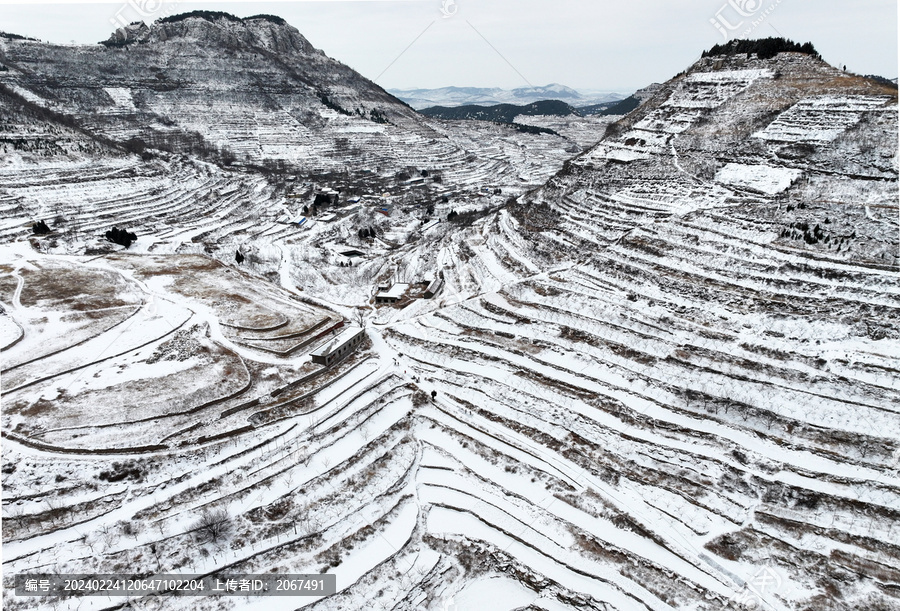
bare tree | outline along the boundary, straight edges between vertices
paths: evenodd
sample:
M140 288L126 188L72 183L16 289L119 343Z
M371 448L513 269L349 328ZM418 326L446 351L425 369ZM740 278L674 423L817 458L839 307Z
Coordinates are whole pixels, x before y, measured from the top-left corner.
M103 525L100 530L101 540L104 546L104 548L107 552L111 547L112 548L118 538L116 534L110 529L108 525Z
M162 555L161 544L151 543L149 549L153 556L156 562L156 571L158 572L162 570Z
M359 327L364 328L366 323L367 318L367 314L365 308L357 308L353 314L353 320L357 323Z
M233 530L233 524L231 518L226 510L220 508L218 509L204 509L199 520L194 526L195 535L199 542L204 542L219 543L225 539Z

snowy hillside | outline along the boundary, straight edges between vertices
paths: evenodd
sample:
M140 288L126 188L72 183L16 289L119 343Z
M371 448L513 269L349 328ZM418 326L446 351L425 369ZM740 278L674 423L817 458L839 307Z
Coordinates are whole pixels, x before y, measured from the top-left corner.
M57 609L504 609L872 611L900 610L900 249L896 91L834 69L813 56L787 53L771 58L709 57L651 92L636 111L619 121L531 118L568 136L528 135L491 124L427 121L379 97L391 124L326 112L309 95L304 159L326 159L321 166L264 167L295 139L278 130L263 148L260 127L288 108L286 96L270 111L250 96L243 102L257 109L252 130L216 124L243 77L215 76L225 92L204 115L184 84L137 101L142 85L110 78L105 95L122 114L165 112L175 122L252 152L231 167L191 152L123 151L120 125L140 125L144 119L92 118L100 99L65 101L62 88L37 83L62 76L65 59L24 61L53 50L4 41L4 62L17 58L2 98L4 159L0 166L0 333L3 385L3 608L43 609L40 599L13 596L11 576L21 573L334 573L337 595L299 598L85 598L54 601ZM137 57L200 53L202 32L257 37L269 24L192 24L190 35L155 24ZM366 338L333 365L316 364L311 356L351 324L363 324ZM368 86L341 92L349 107L378 97ZM84 111L73 123L28 96ZM114 226L137 233L127 249L103 237ZM103 66L107 51L90 49L84 65ZM288 52L310 52L292 34Z
M72 125L141 153L146 148L192 155L227 164L308 173L426 165L433 168L461 167L468 152L443 132L375 84L311 46L295 28L267 17L240 19L215 13L156 23L136 31L125 45L58 46L30 40L0 38L0 58L6 70L0 72L1 93L66 118ZM560 151L572 144L561 142Z

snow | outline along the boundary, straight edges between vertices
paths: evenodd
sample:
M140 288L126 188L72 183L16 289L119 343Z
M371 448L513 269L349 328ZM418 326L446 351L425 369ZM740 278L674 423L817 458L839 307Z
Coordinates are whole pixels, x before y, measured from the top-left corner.
M364 125L361 124L357 125L350 125L338 128L336 131L339 133L368 133L372 134L385 132L384 126L376 124L372 125Z
M376 125L333 113L325 132L314 133L288 117L265 116L250 102L199 120L190 104L179 117L205 135L226 133L246 151L284 156L322 171L273 178L173 157L149 162L70 155L79 146L42 160L17 152L0 179L0 289L0 344L26 330L23 341L3 352L4 569L10 574L51 568L70 572L223 570L337 573L339 594L325 599L266 599L267 608L575 609L594 603L622 609L703 611L730 607L764 566L792 567L766 605L778 611L808 608L836 587L848 608L869 608L881 586L846 558L894 567L899 534L891 511L900 504L896 430L900 431L896 259L876 256L897 247L895 115L878 96L817 96L810 77L803 99L748 142L709 136L775 116L768 93L798 77L795 57L775 59L783 78L769 84L771 63L745 60L750 68L689 74L664 86L641 118L558 173L572 146L586 146L606 125L564 118L529 118L565 136L533 138L489 125ZM389 193L390 219L364 207L335 206L333 219L300 232L277 221L296 217L304 193L335 192L366 202L368 193ZM364 314L367 341L332 368L309 365L309 352L359 331L348 325L334 338L314 339L326 329ZM227 509L234 529L223 542L201 542L191 531L204 508ZM112 219L141 234L131 249L87 256ZM850 242L851 252L782 237L803 222ZM490 209L468 226L423 219L423 204L445 197L433 215ZM374 303L372 288L402 278L390 294L410 296L405 308ZM405 283L443 277L444 289L429 301ZM812 145L812 155L798 160L780 155L789 136ZM871 153L831 132L848 124L874 143ZM438 172L445 182L412 184L396 175L413 169ZM44 239L29 234L30 219L46 217L57 233ZM216 600L170 599L171 609L218 608ZM116 600L62 601L59 608L100 610ZM100 293L118 300L83 313L76 308ZM333 152L331 135L340 134L361 154ZM329 170L362 164L377 169L364 177ZM358 240L358 228L377 223L379 240ZM861 578L833 584L828 576L849 570ZM350 268L338 265L349 249L362 252ZM233 608L260 608L258 600L230 599ZM110 90L121 111L128 104L125 91ZM147 363L157 353L185 358Z
M133 99L131 90L127 88L121 88L107 87L103 89L112 99L117 110L130 111L136 110Z
M23 336L23 330L13 319L6 315L0 315L0 347L5 348L9 346Z
M762 78L772 78L775 74L773 70L769 68L760 68L756 69L732 70L720 70L709 72L695 72L688 75L685 80L692 83L711 83L715 84L729 82L744 82L751 83Z
M774 72L769 69L749 69L743 70L704 72L690 73L662 106L689 109L710 109L717 108L749 87L757 80L774 77Z
M859 122L867 111L885 106L887 99L870 96L821 96L802 100L783 113L773 122L764 129L754 134L754 137L764 140L783 142L830 142L836 140L839 136Z
M459 611L479 611L485 609L490 609L500 611L512 611L516 609L529 607L543 609L550 611L561 611L569 608L549 597L537 594L520 583L507 577L495 576L486 576L471 581L459 592L445 602L445 607Z
M14 82L4 81L4 84L8 87L15 93L23 97L28 101L42 106L47 104L47 100L29 90Z
M764 165L756 165L732 163L728 163L716 173L715 181L728 185L751 188L769 195L773 195L784 192L803 174L802 170L787 168L775 167Z
M310 354L316 356L323 357L328 355L336 348L342 345L360 333L362 330L358 325L350 325L342 330L335 336L327 341Z
M614 586L606 581L613 576L608 573L602 575L603 579L597 579L590 575L581 575L582 565L577 573L574 567L548 557L540 551L512 537L489 527L476 516L439 507L434 507L429 514L427 523L429 530L485 541L505 550L533 567L542 574L572 590L586 593L598 600L607 602L624 611L635 611L648 608L655 610L662 610L666 608L661 601L640 598L636 600Z
M627 163L639 160L650 159L649 153L620 146L610 145L601 145L592 150L590 153L580 158L580 163L588 163L592 161L605 159Z
M408 290L410 285L403 283L394 283L389 290L380 292L378 293L377 297L387 299L400 299Z

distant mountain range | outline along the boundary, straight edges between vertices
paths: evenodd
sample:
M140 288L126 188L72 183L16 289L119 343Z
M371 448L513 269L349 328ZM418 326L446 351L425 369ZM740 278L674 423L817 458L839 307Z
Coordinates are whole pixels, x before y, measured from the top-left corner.
M545 100L525 105L503 104L490 106L468 105L453 107L436 106L421 110L420 113L429 117L454 120L468 119L512 123L515 117L522 115L532 116L541 115L566 116L578 114L577 110L572 106L562 101L556 100Z
M542 87L531 87L506 90L498 88L448 87L436 89L389 89L388 92L418 110L435 106L453 107L476 104L483 105L511 104L524 105L543 100L560 100L575 107L619 101L629 96L627 94L599 91L580 91L558 84L552 84Z
M513 123L516 116L564 116L575 115L579 116L598 115L625 115L639 106L640 100L634 95L623 100L591 105L577 108L561 100L544 100L524 105L502 104L489 106L475 105L467 105L451 107L443 106L435 106L419 110L420 114L433 118L449 120L477 120L507 123Z

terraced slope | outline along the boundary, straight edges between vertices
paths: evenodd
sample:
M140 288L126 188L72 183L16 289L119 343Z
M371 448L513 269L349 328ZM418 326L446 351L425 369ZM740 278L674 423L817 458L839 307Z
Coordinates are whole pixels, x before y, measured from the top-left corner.
M273 240L278 262L256 270L276 272L280 290L216 265L185 287L160 257L115 255L66 262L76 270L97 269L115 309L92 324L100 333L154 294L181 307L157 310L160 324L187 308L213 340L242 359L249 386L150 447L129 447L122 436L108 457L74 453L82 439L46 426L27 430L38 392L73 419L78 397L56 404L57 384L36 382L3 398L18 402L19 432L4 422L4 573L32 571L102 572L334 572L339 594L321 599L269 599L266 609L519 609L678 610L765 609L809 611L900 608L900 409L900 283L898 277L897 96L808 56L782 54L774 59L708 58L672 81L542 187L497 211L486 211L464 224L392 229L408 238L376 247L351 269L333 267L318 252L328 240L349 239L339 227ZM291 342L276 312L256 312L258 329L226 331L228 313L253 314L239 298L250 286L256 304L292 304L291 328L308 329L316 318L365 311L367 343L344 361L308 380L303 357L278 353ZM58 255L36 254L21 242L3 247L17 261L0 278L0 298L18 324L34 307L61 307L21 298L30 278L60 264ZM378 307L366 301L379 280L420 278L428 271L442 273L443 289L434 297ZM162 608L254 608L258 600L167 599ZM124 608L125 600L86 599L61 603L63 608ZM40 323L26 323L23 338L3 355L21 352ZM210 510L226 525L214 535L200 520ZM193 332L169 346L202 344L205 333ZM224 356L184 362L210 368L229 362ZM38 608L5 592L8 608ZM116 373L94 364L98 387ZM141 598L129 604L151 608L158 602ZM153 354L177 354L160 342Z
M122 46L57 46L30 40L2 40L3 86L33 103L70 116L82 127L120 142L136 136L151 146L180 151L225 150L244 160L295 160L333 153L335 133L357 126L378 134L381 130L374 118L389 126L388 121L428 133L412 110L357 73L313 48L300 33L286 23L261 17L241 20L220 12L213 17L188 16L175 20L163 20L135 32ZM328 128L329 121L335 121L343 127Z
M463 162L469 151L435 125L367 79L313 47L296 28L270 17L239 19L221 12L204 15L184 14L135 29L117 45L53 45L32 40L0 38L0 93L42 110L57 113L83 130L141 152L145 147L202 156L220 162L273 168L300 173L397 169L407 166L472 170ZM561 158L571 143L552 137ZM488 175L496 177L512 170L499 163Z

